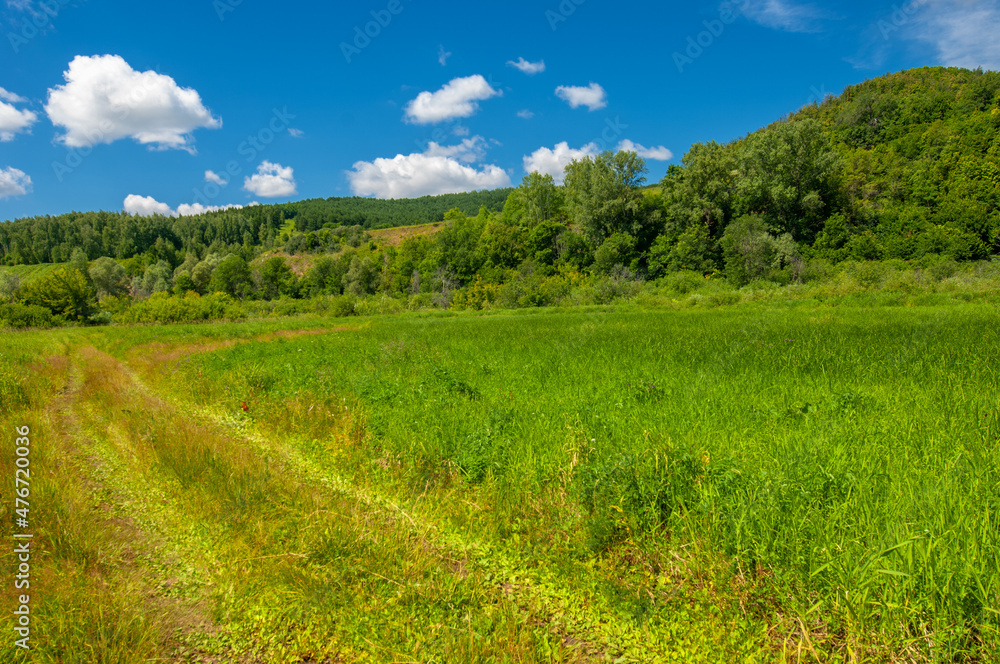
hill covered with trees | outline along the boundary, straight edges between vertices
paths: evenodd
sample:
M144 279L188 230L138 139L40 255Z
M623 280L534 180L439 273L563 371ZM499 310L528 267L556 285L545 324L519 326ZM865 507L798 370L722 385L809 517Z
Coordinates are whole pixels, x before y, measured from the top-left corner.
M561 186L550 175L528 174L517 189L397 201L330 199L223 211L197 217L145 218L100 212L20 220L0 226L0 258L8 265L67 261L83 278L49 275L47 285L0 283L0 296L67 317L83 319L97 311L96 298L112 296L116 312L156 294L223 294L235 301L305 300L318 297L382 295L397 300L456 307L529 306L573 301L579 287L621 292L622 285L666 279L678 274L723 277L735 288L751 283L789 284L828 274L834 264L857 261L896 261L896 267L983 260L1000 252L1000 73L927 67L893 74L854 86L729 144L697 143L655 188L647 184L645 163L634 152L605 153L570 163ZM396 247L372 238L364 230L442 220L441 232L412 236ZM71 307L43 297L47 289L80 289ZM310 256L308 273L296 274L278 253Z
M358 226L362 229L376 229L441 221L446 211L456 208L474 216L482 206L500 210L510 192L510 188L407 199L386 200L355 197L312 199L278 205L260 205L177 218L161 216L139 217L121 212L75 212L62 215L25 218L0 224L0 265L24 265L67 262L75 247L81 248L90 261L102 256L125 259L148 253L158 258L167 251L165 244L172 245L172 252L215 252L237 247L272 247L286 222L293 222L294 229L304 232L325 228Z

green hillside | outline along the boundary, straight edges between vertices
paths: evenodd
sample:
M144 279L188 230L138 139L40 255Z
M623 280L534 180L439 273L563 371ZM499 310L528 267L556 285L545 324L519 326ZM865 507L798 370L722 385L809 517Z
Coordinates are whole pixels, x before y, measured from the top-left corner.
M945 254L959 260L985 258L1000 251L1000 106L998 100L1000 74L952 68L921 68L888 75L847 88L842 94L804 108L781 121L725 146L712 143L695 145L683 159L684 167L672 167L663 183L667 227L673 241L705 231L718 241L730 223L743 215L754 214L778 233L790 233L807 255L838 261L848 259L913 259L929 254Z
M441 221L446 211L457 208L468 215L475 215L483 205L492 210L501 210L511 189L498 189L409 199L386 200L352 197L313 199L292 203L233 209L177 219L163 216L137 217L119 212L76 212L55 216L39 216L0 223L0 264L10 265L67 262L74 248L81 247L91 261L103 255L123 259L147 253L160 258L174 252L192 252L199 253L235 250L242 247L270 247L280 237L284 224L291 222L296 230L304 232L328 228L359 226L362 230L416 225Z

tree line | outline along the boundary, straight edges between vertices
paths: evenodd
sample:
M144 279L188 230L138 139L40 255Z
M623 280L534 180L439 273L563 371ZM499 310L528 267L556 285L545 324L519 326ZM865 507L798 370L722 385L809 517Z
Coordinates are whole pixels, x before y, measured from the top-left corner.
M444 225L438 233L414 236L394 247L365 233L378 224L368 217L342 218L354 224L327 221L324 201L245 209L183 219L117 217L118 235L89 223L50 225L91 229L92 246L85 239L65 251L70 267L44 285L0 284L0 295L72 318L78 310L44 300L42 290L78 289L93 314L98 298L141 300L154 296L221 293L235 301L301 300L325 296L416 298L441 306L471 307L552 305L581 283L602 284L613 291L628 283L660 279L680 271L724 277L737 287L758 280L783 283L801 280L812 266L851 260L978 260L1000 253L1000 74L959 69L925 68L875 79L808 106L793 115L727 145L711 142L694 145L656 186L648 186L646 163L634 152L608 152L569 163L562 186L549 175L530 173L516 189L447 198L417 199L415 205L440 205L447 201L480 202L476 211L455 207L443 214ZM361 199L327 199L376 208L411 211L410 202ZM24 253L23 239L12 251Z

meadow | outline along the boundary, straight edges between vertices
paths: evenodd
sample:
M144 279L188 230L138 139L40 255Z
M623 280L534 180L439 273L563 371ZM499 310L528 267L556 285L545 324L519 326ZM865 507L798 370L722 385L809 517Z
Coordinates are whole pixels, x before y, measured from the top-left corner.
M470 313L436 312L331 320L307 318L193 326L117 327L9 333L0 342L4 431L29 423L36 432L32 497L39 504L35 662L137 662L148 661L325 662L992 661L1000 655L1000 373L1000 314L990 302L931 307L825 306L810 301L673 311L632 305ZM2 477L13 478L15 457L7 444L0 455ZM5 552L3 573L14 576L15 558ZM0 601L12 606L14 593L5 582Z

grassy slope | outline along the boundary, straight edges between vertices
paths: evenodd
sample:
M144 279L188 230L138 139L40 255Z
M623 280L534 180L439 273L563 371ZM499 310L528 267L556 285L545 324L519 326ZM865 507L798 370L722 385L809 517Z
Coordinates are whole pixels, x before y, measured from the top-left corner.
M42 264L39 265L0 266L0 275L9 274L19 277L23 285L44 277L66 264Z

